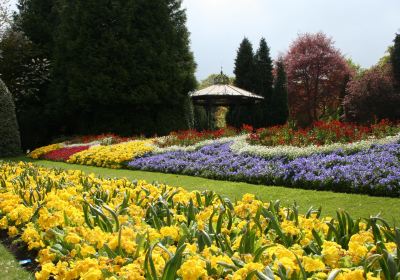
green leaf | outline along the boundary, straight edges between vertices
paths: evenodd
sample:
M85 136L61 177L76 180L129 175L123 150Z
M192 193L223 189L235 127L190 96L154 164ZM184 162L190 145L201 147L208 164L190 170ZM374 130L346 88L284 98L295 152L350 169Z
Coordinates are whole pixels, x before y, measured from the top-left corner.
M165 266L163 275L161 279L164 280L177 279L176 274L181 265L183 257L183 253L186 247L186 244L183 245L177 249L175 255L169 260L168 261Z
M331 272L328 276L327 280L333 280L338 276L341 271L340 269L336 269L332 271Z

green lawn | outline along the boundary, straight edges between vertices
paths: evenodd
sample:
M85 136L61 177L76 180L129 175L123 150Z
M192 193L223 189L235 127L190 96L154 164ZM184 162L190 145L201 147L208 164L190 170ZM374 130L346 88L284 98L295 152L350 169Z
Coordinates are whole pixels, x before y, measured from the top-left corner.
M34 279L34 275L29 272L28 272L22 268L20 266L13 255L9 252L7 250L4 246L0 244L0 279L5 280L17 280Z
M330 216L335 215L335 211L340 208L349 212L353 218L366 218L370 216L379 214L389 222L393 224L400 224L400 198L393 198L375 197L364 195L338 193L323 191L317 191L297 189L282 187L258 185L236 182L221 181L189 176L139 171L110 169L39 160L34 162L46 167L50 167L68 169L78 169L88 173L93 173L105 177L125 177L131 180L138 179L143 179L149 182L155 182L166 183L173 186L180 186L188 190L212 190L218 193L226 196L234 200L239 199L246 193L252 193L264 200L281 200L283 204L288 205L296 202L301 206L300 210L304 212L311 206L317 207L322 206L324 216ZM11 159L14 160L32 161L23 157Z

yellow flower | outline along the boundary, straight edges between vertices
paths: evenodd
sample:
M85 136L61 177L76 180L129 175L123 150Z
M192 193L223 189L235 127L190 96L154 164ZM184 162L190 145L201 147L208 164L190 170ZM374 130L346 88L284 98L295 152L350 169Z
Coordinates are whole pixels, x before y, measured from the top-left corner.
M117 168L121 168L121 163L141 156L154 150L154 146L151 145L151 141L147 140L141 141L136 140L134 141L124 142L118 144L106 146L93 146L88 149L75 154L71 156L68 160L69 163L74 163L88 165L93 165L101 167Z
M96 254L96 251L94 247L84 244L81 249L80 254L81 252L82 256L87 257L87 256Z
M360 269L356 269L358 270L349 271L345 271L339 274L335 279L336 280L365 280L364 276L363 275L364 271Z
M64 240L69 243L73 244L77 244L80 243L81 239L77 234L73 233L69 233L65 238Z
M325 264L319 259L314 259L310 257L305 256L304 258L303 256L303 265L306 272L311 272L320 271L325 269Z
M80 279L85 280L98 280L103 278L101 270L94 268L90 268L87 272L82 274Z
M34 249L38 249L45 246L42 240L40 235L31 222L30 224L28 224L26 228L23 232L21 236L21 238L24 242L28 244L28 249L30 250Z
M326 280L333 269L341 269L336 280L376 280L381 279L379 262L365 275L361 265L364 259L377 251L377 245L371 229L361 225L359 232L350 236L348 251L344 250L338 243L326 240L328 229L326 223L330 219L318 218L315 214L307 218L303 215L298 216L298 225L286 219L290 210L286 208L277 209L278 223L286 234L291 236L292 245L288 247L282 245L283 241L269 225L269 220L260 217L258 223L254 220L259 207L268 207L268 203L257 200L254 195L248 194L233 204L234 210L229 211L216 195L209 206L205 207L205 195L166 185L156 185L141 181L133 183L126 179L102 179L93 174L86 175L80 171L62 171L35 166L29 163L6 163L0 162L0 226L11 235L21 234L21 240L27 245L29 250L36 249L41 270L34 275L39 279L104 279L145 280L148 269L148 249L161 242L168 250L156 245L151 254L157 276L161 278L171 253L176 254L182 233L188 234L177 277L184 280L208 280L217 279L236 280L249 278L256 279L257 275L248 276L256 271L262 272L268 266L275 274L281 266L285 267L289 278L300 275L299 259L310 280ZM158 230L148 216L149 204L158 204L161 199L166 201L173 216L170 226L163 227ZM253 247L268 246L258 258L253 255L239 250L249 238L244 238L248 228L255 229ZM324 239L320 256L311 254L306 246L314 241L313 229ZM225 216L214 215L212 221L215 231L218 218L222 217L221 235L217 235L207 226L213 211L226 208ZM105 205L117 211L117 218L121 226L120 230L106 228L108 220L115 226L114 216L106 209ZM211 237L211 244L201 248L198 230L205 230ZM388 240L382 230L382 241L390 253L395 254L396 244ZM105 217L89 209L85 217L83 200L104 212ZM97 158L89 158L94 164L113 165L119 163ZM238 262L245 264L239 269L235 270L225 267ZM191 210L196 220L188 225L186 220ZM107 147L110 158L115 147ZM166 222L164 209L159 218ZM194 209L189 208L189 200L193 200ZM129 198L126 207L122 208L125 198ZM196 194L200 195L202 203L197 202ZM32 198L36 201L32 206L28 203ZM140 146L138 142L127 146ZM228 229L228 220L233 225Z
M6 229L8 226L8 221L7 217L4 217L0 219L0 229Z
M281 225L283 232L293 236L300 234L300 230L295 224L293 221L286 220L282 222Z
M55 259L56 255L57 254L52 253L50 249L48 248L47 248L39 251L38 258L39 262L42 266L47 263L50 263Z
M55 150L57 150L63 147L65 145L62 143L58 143L60 144L54 144L43 147L36 149L29 154L28 156L34 159L38 159L39 158L45 154Z
M160 234L164 237L169 237L173 239L174 240L178 241L179 239L179 232L178 228L174 227L170 227L166 226L168 227L162 227L160 230Z
M8 235L11 237L16 237L14 236L18 235L18 229L14 226L12 226L8 228Z
M47 263L43 265L42 266L41 271L35 273L35 278L38 280L45 280L49 279L51 274L52 274L54 267L53 263L49 262L51 263Z
M361 233L354 234L351 238L349 242L349 249L348 251L351 256L354 263L359 263L363 257L364 258L367 255L368 251L367 247L369 244L373 244L374 241L373 236L371 232L359 232Z
M340 245L334 242L328 241L324 241L322 247L322 255L325 262L328 265L332 268L337 268L338 266L339 259L344 256L345 252L344 251Z
M200 278L207 276L207 270L205 269L206 263L198 257L194 257L190 258L183 263L178 271L178 275L184 280L197 280Z
M249 274L254 271L261 271L265 268L264 267L263 265L259 263L254 263L253 262L245 264L243 268L241 268L235 272L234 273L232 279L233 280L243 280L247 278L248 274ZM252 280L258 279L256 278L258 277L254 276L253 275Z

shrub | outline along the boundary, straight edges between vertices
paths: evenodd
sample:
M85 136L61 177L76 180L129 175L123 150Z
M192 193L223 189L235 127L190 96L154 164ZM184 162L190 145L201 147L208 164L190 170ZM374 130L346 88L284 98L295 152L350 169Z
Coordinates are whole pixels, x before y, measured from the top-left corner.
M400 119L400 93L395 90L392 71L390 65L386 64L387 65L374 67L367 71L360 77L350 82L348 88L349 94L345 97L344 102L345 118L349 121L363 123L374 122L377 120L385 119L396 120Z
M0 78L0 157L14 156L21 153L21 146L20 137L17 120L15 112L15 107L10 92L4 83Z

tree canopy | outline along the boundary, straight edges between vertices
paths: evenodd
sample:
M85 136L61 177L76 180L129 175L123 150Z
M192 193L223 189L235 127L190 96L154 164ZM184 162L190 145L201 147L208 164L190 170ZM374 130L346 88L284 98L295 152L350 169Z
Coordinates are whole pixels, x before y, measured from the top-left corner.
M396 34L394 41L394 45L390 53L390 60L392 67L393 74L395 81L397 90L399 90L400 92L400 34Z
M271 113L273 108L271 103L273 82L273 65L272 60L270 56L270 50L264 37L260 41L258 50L256 52L254 58L254 69L253 74L254 86L254 93L264 97L264 100L258 104L254 106L253 111L254 117L252 125L258 128L268 126L271 122Z
M274 81L274 86L272 94L270 100L269 104L270 110L270 117L269 121L270 125L282 125L286 123L288 119L289 115L288 101L287 82L287 78L284 63L282 58L279 58L276 63L275 70L276 75Z
M291 117L297 120L300 125L308 125L333 111L336 111L340 105L346 83L350 74L350 70L343 56L338 49L335 48L332 39L322 33L310 34L306 33L298 37L292 44L284 59L288 78L288 92Z
M372 123L384 119L396 120L400 119L400 92L396 91L394 85L393 76L390 65L388 64L381 66L379 65L375 66L368 70L361 76L351 81L348 87L348 95L345 97L344 102L345 116L348 121L364 123Z
M46 139L63 135L86 134L112 132L124 135L145 134L165 134L173 130L186 128L188 123L185 119L187 93L195 88L196 82L194 74L196 66L190 48L189 33L186 27L186 13L179 0L119 0L111 2L102 0L55 1L51 0L20 0L18 4L19 12L14 18L13 31L26 37L26 45L29 53L18 60L9 58L8 62L17 62L14 70L24 68L28 60L47 61L50 69L49 82L41 85L38 94L40 102L29 102L36 111L43 112L43 119L47 119L48 123L44 125L51 135L43 135ZM28 119L28 113L20 113L22 122ZM26 146L35 145L36 141L30 141ZM18 96L21 92L18 88L13 95ZM23 125L24 134L27 126ZM28 134L36 134L33 130Z

